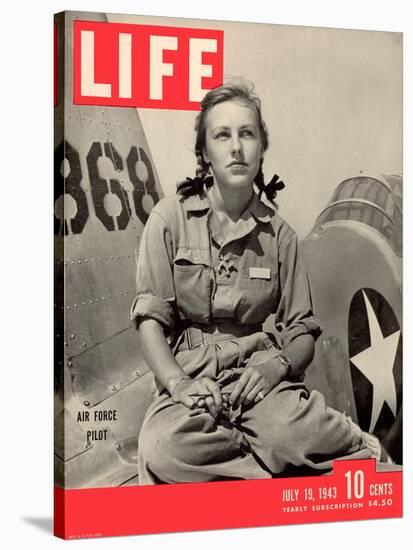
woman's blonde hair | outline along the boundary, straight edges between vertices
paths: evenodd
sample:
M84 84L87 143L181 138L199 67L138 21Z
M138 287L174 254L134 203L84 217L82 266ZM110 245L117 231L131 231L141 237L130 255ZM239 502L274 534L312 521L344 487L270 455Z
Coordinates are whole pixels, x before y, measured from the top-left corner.
M195 154L197 158L197 176L203 177L208 173L209 165L205 161L203 157L203 152L206 142L206 120L208 112L216 105L227 101L237 101L253 108L257 115L257 119L263 151L268 148L268 132L261 113L261 100L255 92L253 84L245 79L240 78L228 82L211 90L206 94L201 102L201 112L196 116L195 127L196 136L195 147Z
M194 128L196 133L195 148L195 153L197 161L196 176L194 179L188 178L184 181L179 183L177 187L177 192L185 196L200 193L204 185L208 186L212 185L213 181L209 171L209 164L205 160L203 154L206 143L206 120L208 112L216 105L227 101L237 101L253 108L256 113L261 142L263 151L267 150L269 142L267 127L262 117L261 108L261 100L255 92L253 83L243 78L239 77L223 84L207 92L200 104L201 110L196 118ZM260 166L254 180L260 194L265 193L268 199L272 202L276 194L276 189L274 185L265 185L262 167L264 161L261 159Z

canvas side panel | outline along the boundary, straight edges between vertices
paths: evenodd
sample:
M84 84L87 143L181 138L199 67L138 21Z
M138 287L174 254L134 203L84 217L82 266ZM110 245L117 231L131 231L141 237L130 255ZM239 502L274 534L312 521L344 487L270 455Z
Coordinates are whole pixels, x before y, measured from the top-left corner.
M53 30L54 64L53 68L54 74L53 100L54 104L54 156L53 160L54 176L54 483L55 487L64 488L64 477L63 460L65 443L64 404L65 381L64 374L64 232L64 200L61 191L64 184L62 170L64 162L64 136L65 122L64 115L65 95L64 91L65 73L65 12L54 15ZM64 498L58 498L55 492L54 505L54 534L59 537L64 538L65 513L64 506Z

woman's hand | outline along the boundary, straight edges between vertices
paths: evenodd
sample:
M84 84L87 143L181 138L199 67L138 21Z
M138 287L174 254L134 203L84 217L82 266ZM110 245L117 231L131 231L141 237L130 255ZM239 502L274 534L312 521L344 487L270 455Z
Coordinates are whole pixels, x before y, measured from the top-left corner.
M261 353L265 354L267 352L258 352L251 357L231 394L230 399L233 408L238 408L241 404L249 405L260 401L276 386L285 378L287 368L274 356L269 360L265 361L254 361L254 355L258 356Z
M220 387L211 379L206 377L195 379L184 377L179 380L173 388L171 394L172 400L176 403L181 403L189 408L193 408L195 406L207 408L212 416L216 417L222 406L222 397Z

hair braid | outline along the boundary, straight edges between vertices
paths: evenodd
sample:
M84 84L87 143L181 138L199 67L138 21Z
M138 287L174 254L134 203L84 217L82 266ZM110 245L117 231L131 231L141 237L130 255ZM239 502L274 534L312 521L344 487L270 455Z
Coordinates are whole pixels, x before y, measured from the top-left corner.
M204 159L202 154L200 153L201 154L197 154L197 165L195 173L196 173L196 176L202 178L200 179L205 179L209 172L209 163L206 163Z
M259 198L261 198L262 193L266 191L265 188L264 176L262 167L263 165L263 160L261 160L260 163L259 169L256 176L255 177L254 182L256 185L259 191Z

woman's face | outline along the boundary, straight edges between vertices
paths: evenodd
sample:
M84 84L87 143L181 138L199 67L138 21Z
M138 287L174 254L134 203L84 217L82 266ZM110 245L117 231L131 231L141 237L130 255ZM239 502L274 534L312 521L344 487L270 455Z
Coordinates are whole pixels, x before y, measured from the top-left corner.
M214 177L219 183L234 188L239 188L251 185L259 169L260 161L263 155L262 146L256 111L254 107L242 103L236 100L231 100L216 105L206 114L206 137L204 151L204 160L210 164Z

